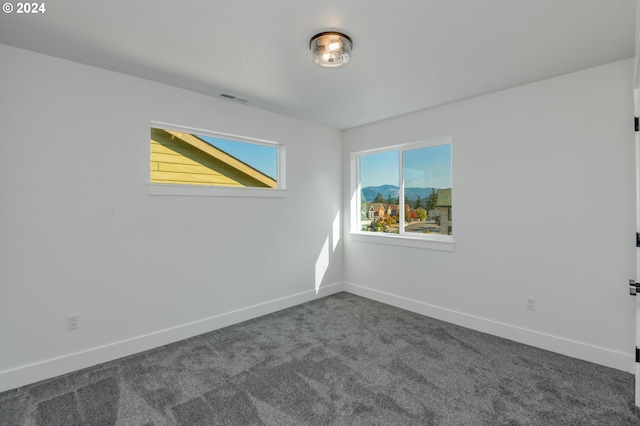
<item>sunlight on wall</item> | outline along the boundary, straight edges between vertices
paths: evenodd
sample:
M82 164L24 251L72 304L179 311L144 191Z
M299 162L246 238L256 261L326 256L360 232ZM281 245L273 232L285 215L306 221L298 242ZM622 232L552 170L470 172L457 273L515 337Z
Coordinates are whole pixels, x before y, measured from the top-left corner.
M322 281L327 270L329 265L329 236L327 236L317 259L315 266L315 286L316 294L318 294Z
M339 209L334 218L332 225L332 232L328 234L320 251L315 264L315 285L316 295L318 294L323 280L330 263L330 257L332 253L335 253L337 246L341 238L341 212ZM332 251L329 250L330 246L332 247Z
M339 209L333 221L333 239L332 237L333 252L335 252L337 246L341 236L341 213Z

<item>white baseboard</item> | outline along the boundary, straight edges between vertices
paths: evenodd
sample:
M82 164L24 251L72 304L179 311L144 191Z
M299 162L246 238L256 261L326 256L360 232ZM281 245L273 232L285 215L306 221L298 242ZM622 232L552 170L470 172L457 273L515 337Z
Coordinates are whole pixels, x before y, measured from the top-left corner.
M440 307L423 302L349 283L335 283L320 287L318 292L311 290L258 304L167 329L58 357L0 372L0 392L47 379L171 343L284 309L316 299L343 291L403 309L472 329L590 362L632 373L634 372L634 358L629 354L612 350L483 318Z
M45 360L4 371L0 371L0 392L8 390L106 362L188 338L284 309L339 292L344 291L344 283L336 283L320 287L319 291L313 290L307 291L217 315L208 318L124 340Z
M624 371L634 373L634 357L630 354L621 352L565 338L507 324L440 307L423 302L384 292L351 283L344 283L344 291L383 303L475 330L557 353Z

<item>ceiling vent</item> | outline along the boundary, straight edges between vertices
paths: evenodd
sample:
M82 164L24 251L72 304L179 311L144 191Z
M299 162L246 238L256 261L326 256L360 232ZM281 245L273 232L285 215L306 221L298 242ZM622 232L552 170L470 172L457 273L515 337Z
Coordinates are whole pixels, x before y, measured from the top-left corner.
M249 100L238 96L226 93L221 93L219 96L226 99L231 100L242 103L247 103L250 101Z

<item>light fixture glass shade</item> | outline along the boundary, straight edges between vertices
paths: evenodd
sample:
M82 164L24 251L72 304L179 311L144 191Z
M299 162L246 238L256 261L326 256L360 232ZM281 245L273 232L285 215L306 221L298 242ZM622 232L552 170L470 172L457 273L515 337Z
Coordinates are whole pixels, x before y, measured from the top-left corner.
M353 44L351 38L344 34L337 32L324 32L318 34L311 38L310 43L310 47L313 57L314 63L324 67L336 67L347 64L350 60L351 52Z

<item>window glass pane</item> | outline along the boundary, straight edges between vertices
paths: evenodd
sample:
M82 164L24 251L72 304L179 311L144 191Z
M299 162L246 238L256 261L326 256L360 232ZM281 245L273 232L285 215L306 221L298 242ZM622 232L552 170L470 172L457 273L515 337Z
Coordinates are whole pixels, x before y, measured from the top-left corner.
M277 176L276 170L277 166L277 148L272 146L268 146L228 140L206 136L199 136L204 140L210 144L222 150L275 180Z
M179 131L151 128L150 147L151 152L150 181L154 183L169 183L173 184L263 188L277 188L278 166L278 147L223 139Z
M405 220L404 231L410 233L430 234L431 233L448 235L452 234L451 207L451 144L441 145L403 151L403 169L405 212Z
M360 167L361 203L360 222L362 231L395 233L399 233L398 226L399 214L398 210L399 196L399 151L389 151L380 153L360 156Z

